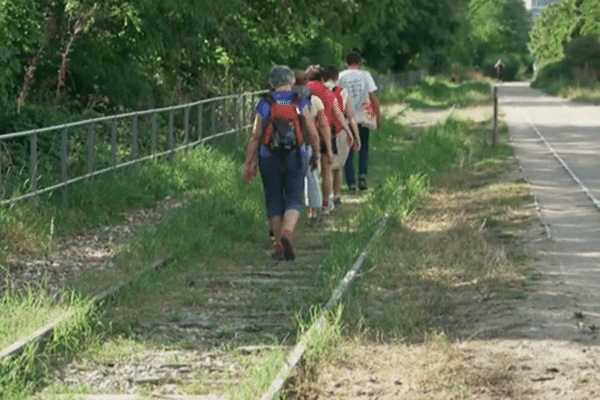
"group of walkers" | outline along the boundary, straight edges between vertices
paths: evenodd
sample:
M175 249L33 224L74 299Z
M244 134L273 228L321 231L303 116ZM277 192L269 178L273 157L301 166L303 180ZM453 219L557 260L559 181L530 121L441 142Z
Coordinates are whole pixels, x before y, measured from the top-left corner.
M379 102L375 93L377 88L371 74L361 68L362 60L358 52L350 52L346 58L346 69L341 72L333 64L326 67L312 66L305 70L292 71L288 66L275 65L269 73L270 92L258 102L250 140L247 149L242 178L248 183L260 171L264 191L266 208L270 231L274 239L273 258L280 260L295 260L295 253L292 241L295 227L300 217L305 197L308 208L307 216L314 225L318 225L322 214L328 215L341 204L341 193L344 176L350 193L368 189L367 182L369 131L380 126ZM355 174L354 152L358 153L358 181Z

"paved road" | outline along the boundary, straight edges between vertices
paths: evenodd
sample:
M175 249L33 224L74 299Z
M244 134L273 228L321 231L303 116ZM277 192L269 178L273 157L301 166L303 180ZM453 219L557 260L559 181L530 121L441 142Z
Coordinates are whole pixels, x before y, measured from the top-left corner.
M546 95L524 83L505 83L498 87L500 111L508 125L510 137L525 176L529 180L539 205L542 220L548 227L549 239L540 231L538 239L531 242L532 250L539 255L535 265L549 277L542 292L537 294L538 308L533 310L520 310L529 323L512 333L531 338L562 339L573 340L590 344L600 344L597 333L600 327L600 212L590 197L600 198L600 107L575 103L562 99ZM589 191L589 196L557 159L548 146L561 158ZM575 318L575 312L583 312L584 319ZM545 137L546 144L539 135Z

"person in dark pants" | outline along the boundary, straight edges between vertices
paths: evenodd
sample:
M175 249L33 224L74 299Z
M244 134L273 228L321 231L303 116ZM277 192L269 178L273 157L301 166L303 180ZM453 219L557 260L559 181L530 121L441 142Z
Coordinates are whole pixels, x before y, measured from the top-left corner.
M301 210L304 191L304 180L308 166L304 166L306 148L297 113L301 113L308 130L308 140L312 145L314 152L310 160L311 167L315 168L319 159L320 143L317 131L310 113L309 101L291 91L296 79L293 72L288 66L276 65L270 71L269 82L272 92L258 102L251 138L248 144L245 161L242 172L244 181L248 184L260 169L264 192L266 209L270 227L275 239L273 257L279 260L294 260L295 256L292 238ZM293 139L282 144L269 140L271 136L274 120L292 128L290 134ZM277 120L277 116L287 119Z
M367 183L368 161L369 139L370 130L379 128L381 124L379 106L379 102L375 92L377 88L372 76L369 72L361 69L362 61L361 56L356 52L350 52L346 58L347 69L341 72L339 76L339 84L349 92L356 122L359 130L360 144L358 168L358 188L356 182L354 162L354 151L350 150L345 166L345 171L346 181L351 192L355 192L357 188L361 190L366 190L368 186Z
M496 70L496 74L498 81L502 82L503 80L504 73L505 69L505 66L501 59L498 59L498 60L494 66L495 70Z

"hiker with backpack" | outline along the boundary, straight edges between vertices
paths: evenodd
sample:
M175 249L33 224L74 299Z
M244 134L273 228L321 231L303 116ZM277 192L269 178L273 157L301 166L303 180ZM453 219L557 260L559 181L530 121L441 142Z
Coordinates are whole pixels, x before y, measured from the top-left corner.
M325 154L332 154L330 148L331 148L330 131L323 128L327 126L324 113L324 106L321 100L317 96L313 96L309 89L306 86L307 81L305 71L301 70L295 70L296 82L292 90L306 98L310 103L311 116L313 117L321 142L321 150L325 149ZM308 219L314 227L319 224L321 219L320 213L323 201L319 178L321 170L320 165L316 168L307 168L305 183L305 191L306 203L308 207ZM310 158L313 152L312 147L309 143L305 143L306 149L306 157ZM331 162L331 157L326 158Z
M320 143L315 125L310 115L308 100L291 91L295 79L293 71L288 66L276 65L270 71L268 81L272 91L258 102L251 137L247 147L246 157L242 172L244 179L248 185L259 169L263 185L266 209L270 227L275 238L273 257L279 260L295 260L295 254L292 242L293 233L301 212L306 167L303 144L309 140L315 153L310 158L310 168L315 168L319 160ZM308 138L304 138L301 124L305 124Z
M350 129L343 115L341 106L338 102L333 92L323 84L323 69L317 66L312 66L307 69L307 77L308 81L307 86L311 91L313 96L317 96L323 102L325 109L326 122L330 131L331 149L334 156L338 153L335 139L337 135L338 131L344 130L350 133ZM327 162L322 162L321 166L323 202L323 214L330 214L334 208L334 204L332 200L332 171L331 166L332 160L328 159Z
M323 70L324 85L330 89L334 94L343 111L343 115L352 131L347 131L343 129L340 122L336 120L334 123L337 133L335 137L335 141L338 152L334 156L334 160L332 164L332 183L333 203L335 208L341 205L341 189L343 181L343 169L351 149L358 151L360 150L360 140L358 128L352 109L352 103L348 91L338 84L339 70L335 65L328 65Z

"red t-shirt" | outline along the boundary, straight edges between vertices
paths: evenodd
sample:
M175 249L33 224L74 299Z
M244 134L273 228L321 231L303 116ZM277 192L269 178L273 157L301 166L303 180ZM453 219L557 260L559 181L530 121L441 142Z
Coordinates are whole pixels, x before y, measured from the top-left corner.
M335 114L333 109L336 98L336 95L328 88L319 81L310 81L306 84L312 94L316 96L323 102L325 115L327 124L333 124L335 128L332 132L332 136L336 134L343 129L343 126L337 118ZM338 100L338 104L342 104L341 101L341 94Z

